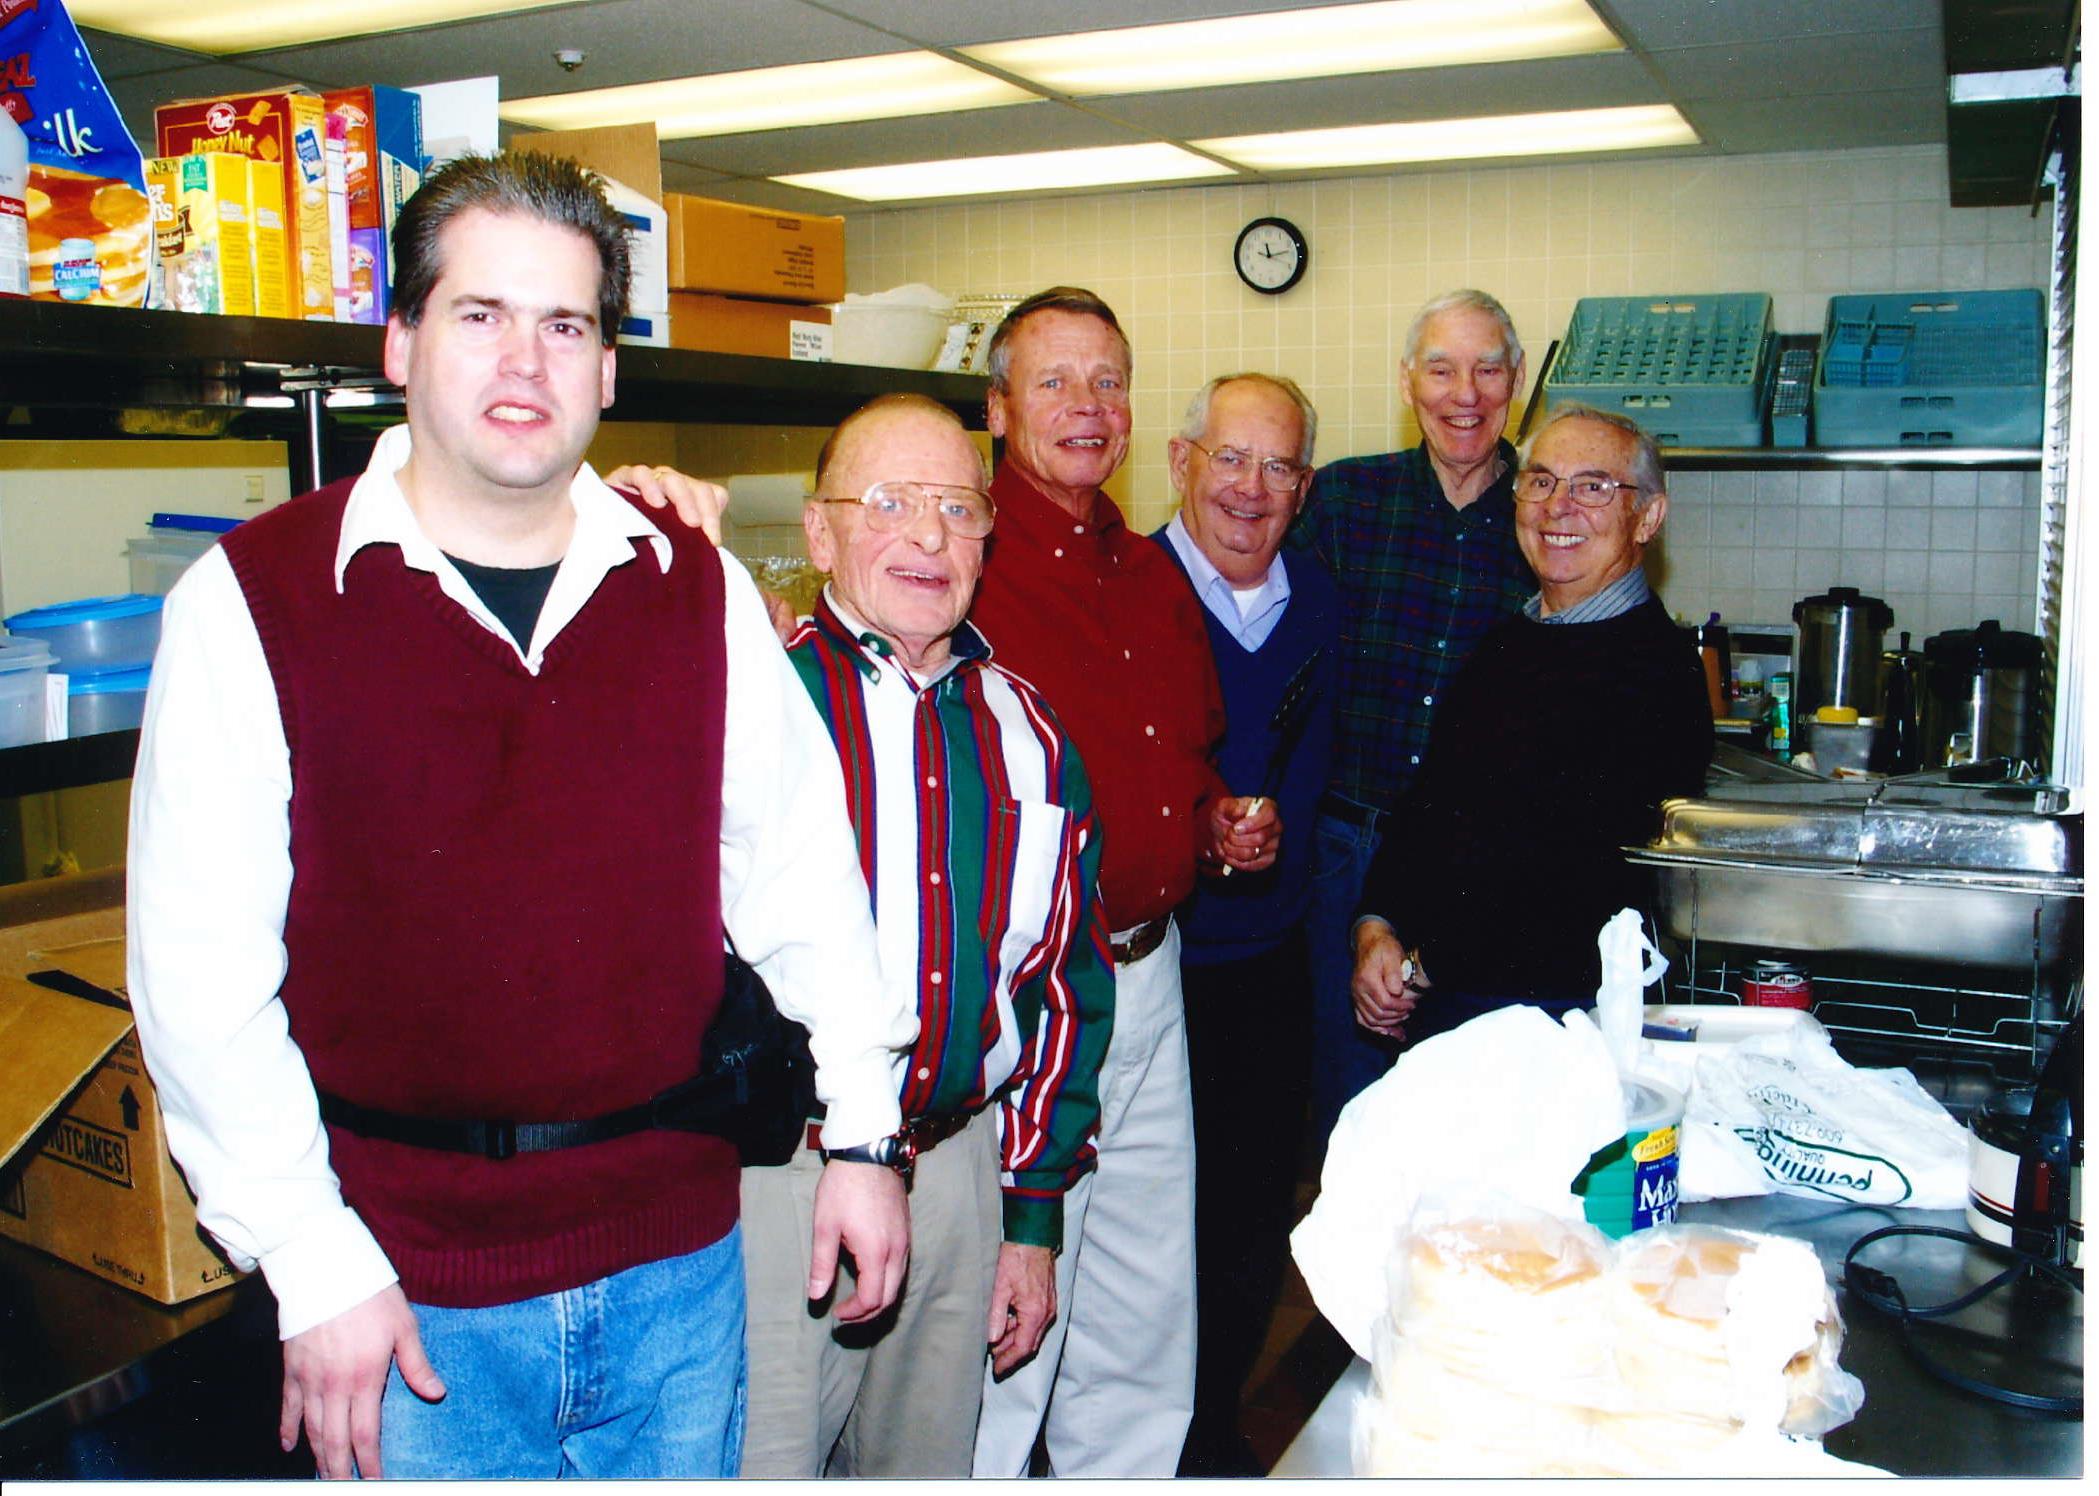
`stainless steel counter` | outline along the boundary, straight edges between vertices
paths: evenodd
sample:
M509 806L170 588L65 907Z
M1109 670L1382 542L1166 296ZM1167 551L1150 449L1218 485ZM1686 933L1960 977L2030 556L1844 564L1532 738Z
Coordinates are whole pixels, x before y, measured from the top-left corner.
M1960 1213L1889 1210L1775 1195L1686 1206L1684 1220L1799 1237L1813 1245L1833 1285L1847 1326L1841 1364L1863 1381L1867 1400L1857 1416L1823 1441L1832 1455L1910 1476L2080 1476L2083 1472L2083 1422L2024 1413L1955 1389L1931 1376L1906 1352L1897 1326L1851 1299L1839 1283L1844 1255L1858 1238L1885 1225L1926 1225L1966 1229ZM2009 1286L1950 1320L1918 1331L1937 1357L1970 1376L2025 1391L2061 1396L2082 1388L2083 1325L2081 1296L2043 1281ZM1994 1275L2003 1263L1980 1249L1942 1240L1902 1238L1869 1247L1863 1260L1895 1275L1912 1305L1942 1302ZM1358 1359L1344 1372L1271 1473L1276 1478L1350 1475L1349 1436L1354 1401L1370 1388L1369 1366Z

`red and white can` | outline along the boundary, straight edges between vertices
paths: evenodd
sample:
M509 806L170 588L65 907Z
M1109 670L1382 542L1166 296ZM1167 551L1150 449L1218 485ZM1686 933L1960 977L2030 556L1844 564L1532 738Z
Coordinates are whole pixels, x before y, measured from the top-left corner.
M1781 1008L1807 1011L1812 1007L1813 991L1808 974L1798 964L1777 960L1759 960L1744 973L1741 984L1741 999L1744 1007Z

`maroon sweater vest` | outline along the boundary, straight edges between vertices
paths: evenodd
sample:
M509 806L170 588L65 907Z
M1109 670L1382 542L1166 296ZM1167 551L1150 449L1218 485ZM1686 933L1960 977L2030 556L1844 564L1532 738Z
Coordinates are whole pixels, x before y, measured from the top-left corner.
M648 544L611 572L547 651L539 677L388 544L358 551L337 594L332 567L350 483L345 480L243 524L223 543L254 620L276 689L291 756L290 851L294 873L285 925L288 966L282 990L291 1030L321 1090L410 1116L543 1121L583 1119L627 1107L693 1075L720 993L719 837L725 673L722 570L703 536L672 525L673 565L663 574ZM346 1199L376 1235L413 1301L476 1308L555 1292L716 1242L737 1218L737 1160L731 1145L710 1136L659 1131L501 1162L360 1138L331 1126L329 1150Z

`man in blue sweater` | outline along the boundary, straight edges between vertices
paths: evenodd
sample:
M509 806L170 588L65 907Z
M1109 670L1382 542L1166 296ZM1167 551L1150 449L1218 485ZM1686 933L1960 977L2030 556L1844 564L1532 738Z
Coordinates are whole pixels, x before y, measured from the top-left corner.
M1198 1361L1195 1409L1179 1473L1212 1476L1259 1474L1236 1424L1239 1395L1266 1334L1285 1266L1310 1079L1310 986L1302 926L1312 897L1312 826L1329 771L1340 598L1325 566L1311 552L1279 549L1307 494L1317 415L1293 381L1256 373L1214 378L1197 393L1170 448L1170 471L1183 508L1154 538L1174 556L1198 594L1225 699L1228 725L1217 768L1234 793L1275 799L1286 834L1273 867L1252 876L1213 868L1177 915L1183 930L1182 968L1195 1122Z

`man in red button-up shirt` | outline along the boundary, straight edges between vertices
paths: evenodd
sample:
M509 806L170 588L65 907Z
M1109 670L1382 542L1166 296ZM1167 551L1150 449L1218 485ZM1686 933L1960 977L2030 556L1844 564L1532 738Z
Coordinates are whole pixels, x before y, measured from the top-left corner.
M1130 349L1111 310L1091 292L1060 286L1020 302L993 335L988 427L1006 446L992 486L999 523L971 616L1001 664L1037 686L1059 717L1087 765L1104 834L1100 887L1116 955L1116 1022L1100 1080L1102 1109L1097 1171L1067 1195L1065 1246L1056 1270L1059 1317L1035 1359L1004 1380L988 1380L976 1448L976 1475L1022 1476L1040 1430L1057 1475L1114 1477L1174 1475L1191 1410L1194 1372L1193 1137L1174 907L1193 889L1199 865L1256 871L1272 864L1282 827L1272 804L1232 796L1210 763L1226 722L1204 624L1192 593L1167 554L1130 529L1102 489L1128 448Z

